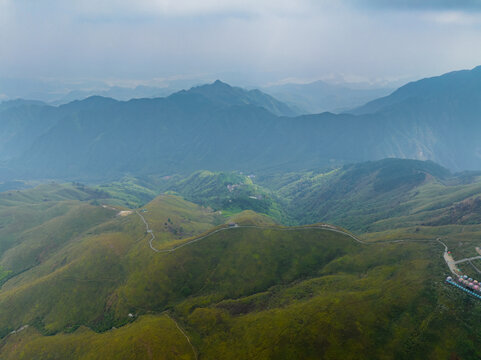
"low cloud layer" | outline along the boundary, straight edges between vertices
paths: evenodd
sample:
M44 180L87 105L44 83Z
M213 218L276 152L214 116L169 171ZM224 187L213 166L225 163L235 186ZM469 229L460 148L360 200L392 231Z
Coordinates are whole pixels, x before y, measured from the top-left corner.
M53 79L105 79L113 82L120 81L206 74L218 78L225 74L244 74L240 77L259 84L290 78L316 79L340 75L349 78L367 79L371 81L395 79L410 79L478 65L481 56L481 1L353 0L334 1L216 0L146 0L64 1L0 0L0 77L12 77Z
M448 10L481 11L481 2L478 0L351 0L352 3L362 7L368 6L374 8L391 8L418 10L420 9L425 10L429 9L430 10L436 9L441 10Z

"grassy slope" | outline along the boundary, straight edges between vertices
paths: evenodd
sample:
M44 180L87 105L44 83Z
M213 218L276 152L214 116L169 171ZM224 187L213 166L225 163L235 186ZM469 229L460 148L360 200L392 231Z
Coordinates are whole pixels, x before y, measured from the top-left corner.
M36 324L39 329L46 333L56 332L63 329L74 328L83 324L98 330L102 330L125 323L128 312L117 315L112 311L116 302L114 292L126 282L134 285L148 283L151 274L147 270L149 266L155 266L156 262L155 253L149 248L144 225L135 213L125 217L113 217L97 226L98 219L92 220L89 229L80 234L68 232L64 233L63 242L50 256L46 257L32 268L9 280L0 293L0 318L1 330L3 334L25 324ZM163 237L164 241L174 240L186 233L201 233L214 225L217 216L205 209L172 196L160 198L146 206L145 217L154 216L158 222L152 222L152 226L155 230L163 225L164 218L170 217L172 228L181 223L184 229L182 234L166 230ZM63 227L45 227L55 235ZM80 219L73 217L67 217L61 221L70 221L73 225ZM132 295L141 303L144 296L134 291ZM26 247L31 243L25 239L22 243L13 248ZM12 256L8 250L4 255L5 265ZM95 215L95 211L109 211L97 206L90 214ZM88 216L80 216L83 222L88 221ZM54 240L55 236L46 236Z
M2 349L2 358L6 360L11 359L26 359L30 360L41 359L87 359L91 360L116 359L134 360L139 359L154 359L164 360L182 359L186 360L195 358L193 351L187 340L177 328L173 320L164 315L154 316L142 316L135 322L118 329L111 330L102 334L98 334L89 329L83 327L70 334L61 334L56 336L44 337L34 329L30 327L16 335L10 336L5 340Z
M168 311L188 333L201 358L320 358L380 358L447 358L454 354L466 359L481 357L475 345L481 341L476 325L481 319L478 303L441 282L447 271L442 259L442 247L436 242L364 246L340 234L312 229L289 231L277 229L231 229L214 235L170 254L158 254L149 249L144 225L136 214L110 218L59 244L55 250L34 267L9 280L0 291L0 324L3 335L27 323L41 331L40 335L31 329L9 336L0 350L2 357L12 356L14 348L27 358L36 351L44 358L59 358L55 354L73 353L75 358L95 358L100 341L106 350L129 359L129 350L123 343L137 344L137 333L145 328L145 337L165 336L179 354L192 355L185 349L182 337L163 316L147 318L153 323L145 326L143 314ZM215 213L174 196L162 196L146 206L143 214L157 235L155 246L166 248L192 235L204 232L221 221ZM391 229L365 235L365 239L408 238L432 240L442 232L449 235L461 232L462 224L432 227ZM249 224L273 224L269 220L253 213L245 212L236 217L235 222ZM463 243L474 249L476 227L469 224L463 233ZM121 329L96 334L83 330L82 325L101 332L125 324ZM158 319L165 330L161 334L151 330ZM133 313L138 318L129 325L128 313ZM149 353L140 351L137 358L149 358ZM458 244L454 238L449 245Z
M113 214L111 210L93 206L84 203L68 202L63 203L65 213L27 230L19 233L18 236L21 240L19 244L13 246L3 254L1 265L15 273L19 273L36 265L42 262L63 245L63 242L74 239L82 234L89 229L112 218Z
M8 268L11 276L15 275L41 262L66 241L96 224L106 221L114 212L92 206L87 203L103 199L107 195L80 185L61 185L52 183L39 186L37 188L21 191L11 191L0 194L0 265L4 268Z
M398 358L447 358L451 353L479 355L474 345L480 340L476 332L470 334L464 342L459 342L481 318L481 313L475 303L442 283L445 268L441 258L442 250L438 244L402 244L362 246L343 236L325 231L311 230L291 231L247 229L233 229L232 233L223 232L169 255L164 255L152 268L149 279L137 279L138 288L134 288L128 284L116 289L117 299L127 299L115 303L117 313L123 313L129 310L136 314L148 311L160 312L168 308L190 337L201 358L307 358L334 358L357 359L390 358L393 353ZM24 338L27 345L50 349L71 347L75 340L64 341L66 336L61 333L52 337ZM459 299L464 299L465 304L461 312L457 308ZM444 339L453 335L456 341L446 343ZM15 342L19 333L9 337L9 342Z
M378 161L345 166L341 169L280 174L260 174L252 179L235 172L219 172L199 171L187 176L178 176L134 178L128 177L116 183L104 185L98 188L109 193L113 198L107 201L118 205L137 206L163 192L179 194L189 201L221 211L224 216L230 216L245 210L251 210L268 215L281 223L290 225L323 222L334 223L354 231L367 233L408 226L441 226L449 224L475 224L481 221L481 179L475 175L463 174L454 177L443 168L431 162L395 159ZM229 192L228 185L236 185L233 190Z
M111 204L131 208L137 208L147 203L157 196L164 188L166 181L165 179L157 177L141 177L143 178L128 176L126 176L118 181L117 181L97 186L97 189L107 192L112 198L107 202Z
M279 203L280 199L271 192L258 185L254 184L251 178L237 172L220 172L198 171L186 176L177 175L171 176L154 176L137 178L131 177L125 177L120 181L99 186L99 190L106 191L112 198L109 203L134 208L140 206L151 200L160 193L177 194L192 202L221 211L225 218L246 210L251 210L268 215L275 219L284 223L288 223L289 219ZM232 186L231 190L227 186Z
M367 233L409 226L462 224L466 225L478 223L481 219L478 211L481 206L481 179L474 177L466 183L462 183L462 177L453 177L442 168L433 163L410 160L387 159L382 161L352 165L325 173L306 172L296 180L286 183L275 191L287 202L287 213L300 223L311 223L323 221L337 224L353 231ZM263 186L270 186L270 179L262 181Z

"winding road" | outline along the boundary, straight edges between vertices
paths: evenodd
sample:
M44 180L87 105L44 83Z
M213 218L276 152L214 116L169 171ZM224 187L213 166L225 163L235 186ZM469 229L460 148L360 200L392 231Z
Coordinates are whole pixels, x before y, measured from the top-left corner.
M422 240L404 239L368 242L360 239L356 236L343 230L339 229L332 225L327 224L310 226L295 226L287 228L276 226L239 225L233 226L227 226L210 232L204 235L201 235L193 239L169 249L158 249L154 247L152 243L155 239L155 235L143 215L136 211L137 215L141 218L146 227L146 232L150 234L149 245L152 250L159 253L171 253L185 246L195 243L222 231L235 230L233 229L246 228L271 229L281 231L289 231L310 230L314 229L331 231L347 236L359 243L365 245L370 245L394 243L407 242L431 242L436 241L443 245L445 249L445 253L447 253L448 249L445 243L441 242L439 238L430 240ZM468 261L468 259L463 259L458 262ZM481 258L480 256L475 258Z
M204 235L199 236L186 242L168 249L158 249L153 246L153 242L155 239L155 234L142 214L137 209L136 211L137 215L141 218L146 227L146 232L151 235L149 242L149 246L154 252L161 253L171 253L181 248L200 241L217 233L224 231L243 228L272 229L282 231L293 231L317 229L335 232L349 237L360 244L367 245L371 245L406 242L439 242L444 248L444 252L443 257L451 273L457 276L459 275L456 265L465 262L469 262L477 272L481 274L481 271L472 264L472 260L481 259L481 255L462 259L455 261L449 253L447 245L438 238L431 240L422 240L404 239L369 242L364 241L352 234L328 224L311 226L297 226L286 228L275 226L238 225L224 227L210 232Z
M151 235L151 239L149 240L149 244L151 249L156 252L160 252L160 250L156 249L152 243L154 239L155 241L155 236L152 229L151 230L148 223L145 219L144 216L140 214L138 210L136 210L137 215L141 218L144 223L146 227L146 232L150 234Z
M342 234L351 238L357 242L366 245L374 244L375 243L366 242L347 232L337 229L331 225L302 226L285 228L274 226L239 225L220 228L195 238L184 243L169 249L158 249L154 247L152 243L155 238L155 234L142 214L136 209L136 213L141 219L145 225L147 233L151 235L149 241L149 245L152 250L158 253L171 253L183 247L199 241L211 236L218 232L242 228L272 229L282 231L292 231L316 229L326 230ZM387 241L384 243L391 242L399 242L405 240L395 240L391 241Z
M436 242L444 247L444 252L443 256L447 266L453 275L460 276L461 274L456 265L465 262L469 262L480 275L481 271L472 263L472 260L481 259L481 255L463 259L455 261L448 250L448 246L439 238L431 240L421 240L405 239L368 242L360 239L354 235L338 228L332 225L299 226L286 228L282 227L274 226L239 225L223 227L212 231L206 234L201 235L169 249L158 249L153 246L153 242L155 239L155 234L142 214L136 210L137 215L141 218L146 228L146 233L150 234L149 245L152 250L157 253L171 253L181 248L195 243L222 231L227 231L242 228L273 229L283 231L293 231L317 229L335 232L349 237L358 243L365 245L386 244L390 243L413 242ZM198 359L197 352L189 337L174 319L167 312L167 315L175 324L178 329L187 340L191 347L195 359ZM481 254L481 250L476 250Z

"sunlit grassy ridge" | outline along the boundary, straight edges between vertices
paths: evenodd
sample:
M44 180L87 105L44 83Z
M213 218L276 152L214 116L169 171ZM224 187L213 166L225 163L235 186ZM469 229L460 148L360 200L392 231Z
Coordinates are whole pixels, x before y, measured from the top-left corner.
M137 210L145 218L155 235L152 245L158 249L169 249L226 226L225 222L236 222L240 227L223 230L169 253L157 253L150 248L145 225L136 211L119 216L116 208L100 206L105 202L113 204L116 200L78 185L52 185L9 195L13 200L0 198L0 209L5 215L5 227L0 229L0 244L6 244L0 260L9 278L0 291L0 358L81 359L120 358L194 358L194 350L200 359L290 359L294 358L373 359L405 359L480 358L477 345L481 340L477 325L481 320L481 309L476 301L443 283L448 270L442 257L443 247L434 240L440 235L458 258L473 255L481 229L479 225L449 220L445 225L431 225L427 222L456 208L451 202L477 196L477 183L452 185L415 179L415 193L404 191L410 206L391 218L378 220L373 226L374 232L361 234L365 241L379 241L405 239L426 241L388 244L363 245L344 235L307 226L294 229L279 225L266 215L245 211L227 219L211 208L194 204L174 195L161 195ZM353 211L359 211L363 198L351 198ZM325 175L316 175L316 183L335 175L338 171ZM193 350L172 318L192 341ZM27 324L28 328L16 334L5 335ZM32 224L25 220L22 214L33 214ZM471 220L477 211L467 212Z
M441 282L445 273L440 244L434 243L419 244L411 243L368 246L355 243L351 239L335 233L311 229L295 231L248 229L239 228L219 233L194 245L166 255L142 271L148 276L136 278L134 283L119 287L111 298L118 314L130 311L137 316L145 312L161 312L167 309L189 336L201 358L313 358L349 358L356 359L389 358L394 354L399 358L444 358L453 353L478 355L475 344L480 338L475 332L463 343L443 341L446 336L463 337L481 316L474 300L466 299L463 311L457 309L456 300L461 296ZM23 337L27 349L43 348L46 354L52 354L57 349L71 348L78 340L76 332L70 337L61 333L52 337ZM105 341L123 341L121 335L117 339L113 330ZM171 337L179 336L177 328L162 334ZM7 344L14 343L21 334L8 337ZM453 326L453 322L460 316L467 322ZM86 352L95 347L95 342L84 346ZM119 352L118 358L129 358L126 352ZM469 316L464 315L465 308L471 309Z
M63 242L68 241L82 235L87 230L112 218L113 212L110 210L85 204L67 202L63 204L68 210L62 215L58 216L30 229L20 233L21 241L19 245L14 246L5 252L1 262L2 266L9 269L15 273L19 273L40 263L57 249L63 245Z
M40 263L64 243L96 224L102 223L114 214L112 211L89 205L88 201L97 201L104 198L106 194L86 187L82 185L61 185L53 183L36 187L38 188L19 191L11 191L0 194L0 265L8 270L11 277Z
M50 333L76 327L80 325L87 325L100 331L126 322L128 312L117 314L114 310L117 302L115 292L123 283L140 276L140 283L145 283L150 276L146 269L157 262L156 254L149 248L144 224L134 212L127 217L115 216L117 212L111 209L77 202L72 211L28 231L32 238L20 237L20 243L3 254L2 262L8 270L8 264L29 263L29 254L37 249L52 249L51 253L46 253L44 257L34 257L32 266L9 280L0 293L0 322L3 335L23 324L36 324L40 331ZM164 219L172 228L163 229L164 241L174 240L186 233L190 235L202 232L213 226L216 221L216 216L212 211L171 196L165 196L154 201L145 208L144 216L157 219L151 223L155 230L164 226ZM182 231L177 231L176 226L183 226ZM81 225L81 231L76 229ZM140 293L138 299L143 298Z
M30 326L17 335L11 336L5 340L2 349L2 359L20 360L47 359L96 359L100 360L109 359L152 359L167 360L182 359L186 360L195 359L195 355L189 343L171 319L164 315L154 316L143 316L136 321L123 327L100 334L94 332L88 328L82 327L70 334L63 334L47 337L43 336Z

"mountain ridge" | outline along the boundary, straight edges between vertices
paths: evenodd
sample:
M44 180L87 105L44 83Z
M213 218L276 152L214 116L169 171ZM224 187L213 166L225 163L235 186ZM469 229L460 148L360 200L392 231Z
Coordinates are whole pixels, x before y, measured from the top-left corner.
M481 143L477 134L481 133L481 124L476 116L481 112L481 86L477 83L481 70L458 72L407 85L391 95L389 103L374 113L356 115L326 113L292 117L275 115L282 107L268 95L233 87L220 81L176 93L164 98L118 101L98 96L56 107L31 105L15 107L0 112L0 134L5 134L1 143L4 179L25 177L42 178L85 179L113 178L128 174L188 173L199 169L259 171L278 168L290 170L337 166L347 163L382 159L387 157L432 160L454 171L481 169ZM444 87L437 86L439 95L424 95L426 81L430 89L433 83L444 82ZM467 80L473 87L466 90L463 85Z
M431 77L411 82L399 88L389 95L372 101L349 112L356 114L363 114L374 113L412 98L416 98L425 100L436 97L442 97L449 100L449 97L461 93L465 96L474 91L479 93L481 90L481 66L477 66L470 70L460 70L454 71L438 76Z

